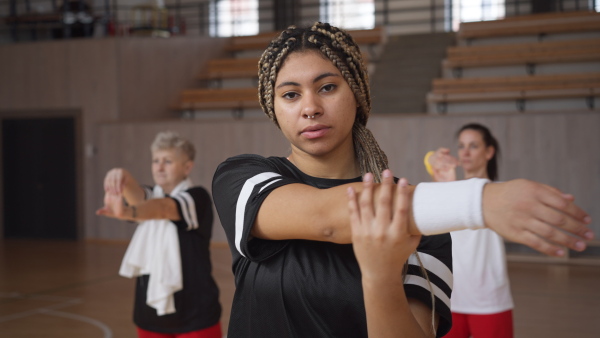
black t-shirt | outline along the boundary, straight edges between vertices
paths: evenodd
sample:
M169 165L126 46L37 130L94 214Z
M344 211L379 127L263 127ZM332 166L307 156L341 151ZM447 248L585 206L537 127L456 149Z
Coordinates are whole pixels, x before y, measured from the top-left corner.
M148 331L163 333L182 333L204 329L214 325L219 322L221 314L221 307L219 301L219 290L211 274L211 264L209 247L212 230L213 219L212 204L209 193L203 187L194 187L170 197L176 202L181 221L173 222L177 227L180 248L182 269L183 289L174 294L176 313L158 316L156 310L146 304L146 298L149 275L144 275L137 278L134 308L134 323L139 327ZM150 188L146 186L146 197L151 196L152 192Z
M293 183L301 183L324 189L352 182L360 181L360 177L349 180L327 179L312 177L303 173L285 158L273 157L266 158L256 155L240 155L227 160L217 168L213 181L213 196L220 219L226 233L232 254L236 287L228 332L228 337L367 337L367 331L360 270L351 245L305 240L286 240L276 241L251 238L250 231L261 204L271 191L279 187ZM447 235L423 236L418 249L420 259L427 270L435 295L435 308L440 317L438 336L444 335L451 327L451 315L449 305L452 281L451 264L451 237ZM428 283L423 277L415 257L411 255L405 286L406 296L418 299L431 306L431 295Z

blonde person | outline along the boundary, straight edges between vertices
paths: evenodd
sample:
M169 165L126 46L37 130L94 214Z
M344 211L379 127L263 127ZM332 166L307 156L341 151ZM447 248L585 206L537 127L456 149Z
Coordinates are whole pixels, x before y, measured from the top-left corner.
M366 315L364 295L370 305L378 295L363 292L361 269L353 252L348 187L358 199L363 196L362 174L375 200L384 205L394 203L393 198L382 198L382 180L389 186L394 179L387 167L387 158L366 126L371 108L368 76L359 48L347 33L328 24L317 23L309 28L290 27L271 42L259 61L259 100L263 110L282 132L292 146L288 157L264 157L256 155L241 155L230 158L218 166L213 179L213 197L231 249L236 286L228 333L230 337L366 337L371 329L375 338L382 322L372 322L372 318L390 318L385 312L388 307L369 307ZM573 247L592 234L584 224L589 221L586 214L555 189L525 180L492 185L483 179L446 183L424 183L416 187L405 187L410 212L404 228L407 233L420 239L416 242L409 237L411 255L401 265L407 269L390 266L405 282L384 290L395 299L402 298L405 306L394 308L387 332L393 336L430 337L445 335L452 325L449 304L452 283L450 236L445 232L470 227L489 227L549 254L560 254L558 243ZM564 223L552 222L532 225L533 218L548 214L564 214ZM554 228L558 224L578 237L571 237ZM545 233L545 241L534 233Z
M120 274L126 277L137 277L134 307L134 319L139 338L221 338L219 291L212 277L209 245L212 232L213 215L211 197L204 188L194 185L188 177L193 167L195 150L192 144L173 132L159 132L151 146L154 187L141 186L127 170L120 168L109 170L104 181L104 207L97 211L98 215L139 223L121 265Z
M453 260L454 286L451 305L453 321L453 327L446 337L451 338L513 338L513 303L507 269L503 239L490 229L456 231L451 233L453 244ZM498 161L500 154L500 146L488 128L480 124L473 123L462 126L457 132L458 144L458 160L451 156L448 149L442 148L428 154L429 171L435 181L456 181L456 166L462 166L465 179L475 178L485 178L495 182L498 178Z

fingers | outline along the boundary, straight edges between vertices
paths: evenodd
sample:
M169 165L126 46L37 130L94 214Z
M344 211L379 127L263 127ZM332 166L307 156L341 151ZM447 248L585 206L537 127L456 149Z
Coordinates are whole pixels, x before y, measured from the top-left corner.
M105 192L109 192L115 194L122 192L122 188L125 182L125 177L124 170L120 168L116 168L110 170L107 174L104 181L104 186Z
M373 175L370 173L366 173L363 178L363 190L360 195L358 203L360 210L360 219L362 224L366 225L370 225L372 221L374 216L373 205L373 185L374 187L373 179Z
M593 238L595 234L585 225L591 223L591 217L574 203L574 199L572 195L562 193L558 189L548 186L542 186L545 188L539 193L539 198L543 204L551 208L542 213L537 218L549 224L557 227L574 235L584 239L589 240ZM566 245L573 249L578 250L568 245Z
M393 189L394 185L392 172L388 168L382 172L382 180L380 188L375 203L375 211L377 222L379 225L387 224L391 221L392 217L392 203L393 199L392 197Z
M406 178L401 178L398 182L396 193L396 199L394 209L394 213L393 218L394 224L398 224L407 231L408 225L409 194L408 183Z
M541 238L533 233L528 231L523 231L518 237L517 242L528 246L544 254L551 256L555 256L559 257L564 256L565 252L564 249Z
M586 247L585 242L576 237L568 235L568 234L551 225L543 221L535 220L530 222L528 229L529 230L540 237L547 242L558 245L566 247L578 251L583 251Z
M353 235L357 234L360 229L361 224L360 221L360 211L358 205L356 193L353 187L349 187L347 190L350 221L352 232Z

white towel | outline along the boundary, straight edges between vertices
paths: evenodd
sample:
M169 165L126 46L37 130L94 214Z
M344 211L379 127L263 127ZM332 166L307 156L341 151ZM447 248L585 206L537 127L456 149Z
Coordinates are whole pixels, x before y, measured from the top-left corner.
M147 305L155 308L159 316L176 312L173 296L175 292L183 289L182 272L179 242L176 226L168 219L144 221L138 225L123 259L119 272L120 276L131 278L146 274L150 274L147 291ZM186 179L177 185L171 194L173 196L192 187L192 180ZM152 198L161 198L165 196L164 191L158 186L154 186Z

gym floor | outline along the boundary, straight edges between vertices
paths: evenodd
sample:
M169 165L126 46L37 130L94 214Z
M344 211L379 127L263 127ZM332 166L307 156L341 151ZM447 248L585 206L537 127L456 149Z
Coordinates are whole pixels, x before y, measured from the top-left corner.
M68 337L104 338L137 337L132 321L132 313L134 280L118 276L117 271L127 246L125 242L27 240L0 240L0 337L14 338L27 337L63 338ZM515 325L515 337L520 338L538 337L553 338L576 337L581 338L596 337L600 329L600 267L538 263L520 263L510 262L509 271L515 305L514 315ZM212 248L213 274L220 288L223 311L221 323L226 334L234 288L230 253L226 244L214 244Z

